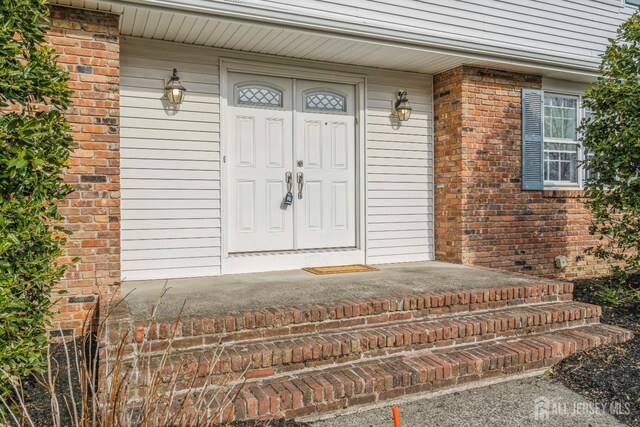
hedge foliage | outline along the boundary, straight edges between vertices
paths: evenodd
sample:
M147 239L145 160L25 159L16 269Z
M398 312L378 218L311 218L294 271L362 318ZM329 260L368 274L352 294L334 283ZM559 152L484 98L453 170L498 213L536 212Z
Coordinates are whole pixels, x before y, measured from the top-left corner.
M587 154L585 165L591 176L585 183L586 201L593 214L592 234L600 236L600 244L593 248L595 255L615 262L614 273L625 278L627 272L636 271L640 268L640 67L640 15L637 11L629 20L620 26L616 37L612 39L602 58L600 69L601 76L586 92L584 103L589 112L581 127L582 144Z
M64 274L65 266L56 262L66 241L67 232L56 224L61 218L57 206L72 190L63 180L62 175L73 145L70 127L62 113L69 106L71 91L67 88L68 74L57 65L55 49L46 45L45 36L49 28L48 18L49 10L44 0L0 0L0 370L7 374L0 373L0 394L8 393L8 377L23 378L42 369L47 341L46 330L52 314L51 294L54 286Z

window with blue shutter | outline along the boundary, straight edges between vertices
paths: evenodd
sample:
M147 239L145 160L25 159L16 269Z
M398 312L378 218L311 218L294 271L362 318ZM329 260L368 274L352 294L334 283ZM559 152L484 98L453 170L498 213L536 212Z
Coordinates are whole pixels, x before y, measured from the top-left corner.
M523 89L522 92L522 186L523 190L542 190L544 186L543 137L543 90Z
M579 142L577 129L579 112L578 108L579 102L579 96L561 95L545 92L544 97L544 113L543 117L544 127L544 180L546 185L557 186L578 185L580 172L578 168L579 156Z

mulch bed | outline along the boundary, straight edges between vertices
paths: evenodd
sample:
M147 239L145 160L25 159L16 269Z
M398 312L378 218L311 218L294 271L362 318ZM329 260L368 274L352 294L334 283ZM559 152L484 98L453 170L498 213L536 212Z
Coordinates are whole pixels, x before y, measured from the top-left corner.
M233 427L310 427L310 424L294 421L288 420L290 421L280 420L276 420L269 422L261 422L249 421L235 422L230 425Z
M71 383L76 393L76 399L80 399L78 385L80 380L78 377L73 358L73 344L68 342L67 346L70 352L71 364L74 369L68 370L67 366L65 349L63 344L51 344L51 351L52 365L58 373L56 384L56 388L60 409L61 426L72 426L63 398L70 396L68 372L71 372ZM23 382L23 389L25 397L25 405L34 424L39 427L47 427L52 426L51 409L51 400L47 391L35 378ZM310 424L289 420L274 420L269 422L247 421L232 422L231 427L309 427ZM77 340L77 346L82 345L82 340Z
M603 309L602 322L617 325L633 331L636 336L631 340L622 344L606 346L577 354L564 360L554 368L554 376L572 390L586 397L594 403L609 405L613 404L619 411L610 411L619 421L632 426L640 426L640 303L629 303L615 307L605 305L597 293L606 285L606 279L579 281L575 283L574 300L602 305ZM633 287L640 290L640 275L630 280Z
M65 426L71 426L71 421L65 403L65 395L69 400L70 392L69 384L73 385L76 400L80 400L81 398L78 386L79 382L78 372L73 357L73 343L67 343L71 365L73 369L68 369L66 353L64 344L53 344L50 346L51 356L51 364L53 372L57 372L56 383L56 393L60 410L60 425ZM36 426L52 426L51 407L51 399L45 387L34 378L31 378L23 383L23 388L25 400L25 404L30 418ZM83 341L78 338L76 345L81 346ZM69 379L69 372L71 376Z

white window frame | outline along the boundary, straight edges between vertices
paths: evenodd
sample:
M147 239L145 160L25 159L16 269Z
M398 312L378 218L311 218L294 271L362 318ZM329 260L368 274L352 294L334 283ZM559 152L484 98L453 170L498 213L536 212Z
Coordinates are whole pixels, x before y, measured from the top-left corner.
M580 142L581 136L579 132L576 132L577 158L577 182L573 183L562 181L554 181L544 180L544 190L578 190L583 188L585 173L582 163L584 159L584 151ZM557 90L543 90L543 96L557 96L576 99L577 103L577 126L579 126L584 116L584 109L582 103L582 94L580 93ZM557 143L562 143L573 144L572 140L556 139L547 139L544 135L544 113L542 114L543 124L542 128L543 132L543 161L546 171L546 161L544 157L546 142ZM543 102L543 110L544 108L544 100Z

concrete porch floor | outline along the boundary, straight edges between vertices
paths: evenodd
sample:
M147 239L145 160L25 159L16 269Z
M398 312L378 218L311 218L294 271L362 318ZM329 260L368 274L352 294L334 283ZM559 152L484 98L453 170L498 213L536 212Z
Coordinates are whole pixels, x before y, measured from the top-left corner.
M187 317L246 311L272 307L295 306L312 303L326 303L375 297L382 298L409 294L417 292L468 289L489 287L516 286L546 282L541 278L434 261L378 265L379 272L351 273L328 275L316 275L300 270L243 274L183 279L137 281L123 281L121 293L127 296L127 303L134 321L147 321L165 286L167 290L156 311L156 320L163 321L175 319L184 303L182 317Z

